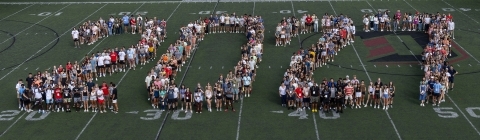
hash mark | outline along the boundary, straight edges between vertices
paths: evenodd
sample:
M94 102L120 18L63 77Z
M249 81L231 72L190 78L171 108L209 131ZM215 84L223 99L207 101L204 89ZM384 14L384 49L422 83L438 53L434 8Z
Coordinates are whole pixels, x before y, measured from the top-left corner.
M385 66L388 68L388 65Z

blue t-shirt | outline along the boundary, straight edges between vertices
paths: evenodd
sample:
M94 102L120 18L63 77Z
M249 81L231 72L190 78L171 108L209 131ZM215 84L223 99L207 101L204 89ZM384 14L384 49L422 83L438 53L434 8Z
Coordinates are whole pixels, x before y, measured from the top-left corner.
M168 90L168 99L174 99L174 91L175 90L172 89Z
M106 24L108 24L108 28L112 28L113 26L113 22L110 21Z
M435 94L439 94L441 89L441 84L440 83L436 83L435 82L434 87L433 89Z
M26 88L23 87L19 88L19 93L18 93L20 98L23 98L23 95L25 91L25 89Z
M129 18L126 14L122 19L124 24L128 24L129 22Z

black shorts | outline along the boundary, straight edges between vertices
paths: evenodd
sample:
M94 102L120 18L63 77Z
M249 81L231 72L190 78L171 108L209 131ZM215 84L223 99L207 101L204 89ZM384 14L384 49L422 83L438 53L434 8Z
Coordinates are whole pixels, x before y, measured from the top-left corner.
M97 68L105 68L105 65L100 65L102 66L97 66Z
M191 102L191 99L186 99L185 102Z
M395 97L395 94L391 94L391 98Z
M230 27L234 27L236 25L234 24L230 24Z
M73 41L76 42L80 40L78 38L74 38Z
M310 102L310 98L303 98L303 102L308 102L309 103Z
M380 99L380 94L379 93L375 93L374 99L375 98L376 99Z
M225 23L220 23L220 26L225 26Z
M293 96L291 97L287 97L287 100L295 100L295 97Z
M428 93L427 94L430 96L434 93L432 92L434 91L430 90L426 92Z
M169 99L168 98L167 103L171 104L169 103L175 103L175 99Z
M367 92L362 92L362 95L365 95L366 93Z
M30 99L24 99L23 101L25 105L31 104L29 103L31 102Z
M111 66L111 64L106 64L105 66L106 68L110 68Z
M330 98L330 102L333 103L335 103L336 99L334 98Z
M119 63L120 64L125 64L125 61L124 60L120 60Z
M112 65L116 65L117 63L118 62L114 61L110 64Z
M450 83L454 83L454 77L452 76L451 75L448 79L448 80Z
M306 26L311 26L313 24L311 23L306 23Z
M232 98L226 97L227 102L228 101L232 101L234 99Z
M441 94L439 93L434 93L433 96L436 97L440 97Z
M244 85L244 87L246 87L247 88L251 86L249 85Z

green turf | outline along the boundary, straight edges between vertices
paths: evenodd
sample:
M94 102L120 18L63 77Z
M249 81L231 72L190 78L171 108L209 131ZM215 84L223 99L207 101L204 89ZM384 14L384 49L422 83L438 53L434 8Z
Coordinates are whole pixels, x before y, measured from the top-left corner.
M451 60L456 60L463 56L468 58L454 63L455 68L460 72L456 79L455 90L450 92L446 102L440 107L444 111L452 111L459 115L455 118L441 118L430 105L420 108L418 98L418 82L421 78L422 72L416 62L408 63L378 63L370 62L369 50L358 35L353 46L348 46L337 54L334 61L316 71L314 77L317 81L326 78L336 78L355 75L360 79L365 80L381 78L383 82L393 81L396 86L395 108L384 111L372 108L348 109L336 119L324 119L317 113L307 112L307 119L301 119L297 116L288 116L292 111L281 107L277 91L282 76L288 66L291 54L299 49L301 45L306 48L319 39L319 34L304 34L292 39L291 45L284 47L274 47L273 42L273 31L281 17L292 16L300 17L304 13L322 15L327 12L331 14L343 14L351 16L357 26L357 32L361 32L361 9L388 9L392 11L413 12L417 9L431 13L452 7L442 1L397 1L373 1L291 2L254 2L244 3L234 2L206 3L173 3L143 4L138 2L130 4L73 4L60 11L60 16L37 16L44 12L54 12L66 6L65 4L35 5L25 9L28 5L0 5L0 24L0 30L13 34L18 34L12 47L0 53L0 77L5 77L0 83L4 89L1 95L0 111L13 110L17 109L13 86L18 79L24 79L28 72L47 69L55 65L64 64L68 61L80 60L86 53L114 47L129 46L138 40L138 35L125 34L112 36L100 40L92 46L83 45L81 49L74 49L70 33L72 27L85 20L96 20L100 17L106 18L111 14L117 15L121 12L149 12L143 17L155 17L168 19L168 38L157 53L164 53L167 46L178 38L178 28L200 17L208 16L207 12L222 11L229 13L261 15L264 19L266 28L263 61L259 66L252 96L241 103L234 103L237 112L216 112L208 113L194 114L187 120L174 120L171 113L164 112L149 120L141 120L158 111L153 110L146 99L144 77L153 66L153 62L128 72L104 78L100 78L98 82L105 81L119 83L120 99L120 114L68 113L51 113L44 119L33 122L29 119L41 117L39 114L21 112L17 115L6 116L7 112L2 112L1 118L11 118L11 120L0 121L0 132L6 132L0 139L25 139L33 137L44 139L87 139L156 139L160 127L162 127L159 139L317 139L317 132L320 139L400 139L442 139L478 139L479 135L475 129L480 127L479 116L471 116L465 109L469 107L478 107L474 88L479 66L477 60L470 58L469 53L475 57L480 56L480 49L474 45L480 43L476 36L480 33L474 20L480 20L477 10L478 3L472 0L462 1L446 0L455 7L452 13L456 22L456 43L461 45L453 50L458 56ZM214 34L205 36L193 58L189 59L176 78L177 83L182 82L190 88L199 82L203 85L215 81L220 73L225 75L240 59L240 46L244 44L246 38L241 34ZM416 55L420 54L422 48L409 36L399 34L400 40L394 35L385 36L398 54L411 55L410 50ZM6 34L0 31L0 50L7 48L14 41ZM33 54L42 55L23 64L15 70L16 64L20 64ZM54 47L56 36L53 31L61 35L65 33ZM459 8L471 8L471 10L459 12ZM462 47L467 50L468 54L462 54ZM480 110L472 111L480 116ZM270 111L283 111L283 113L274 113ZM178 117L182 117L186 114L181 112ZM325 117L333 117L332 112ZM239 120L240 106L242 114ZM407 45L409 49L403 45L402 41ZM191 66L186 69L191 60Z

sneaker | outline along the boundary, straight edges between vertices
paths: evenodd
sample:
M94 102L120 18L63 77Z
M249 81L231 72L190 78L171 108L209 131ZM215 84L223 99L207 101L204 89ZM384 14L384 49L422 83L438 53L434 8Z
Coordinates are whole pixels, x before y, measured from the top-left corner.
M181 111L183 111L183 107L182 106ZM209 110L211 110L210 108Z
M367 107L367 104L365 104L364 107Z
M103 113L103 111L100 111L100 113Z

